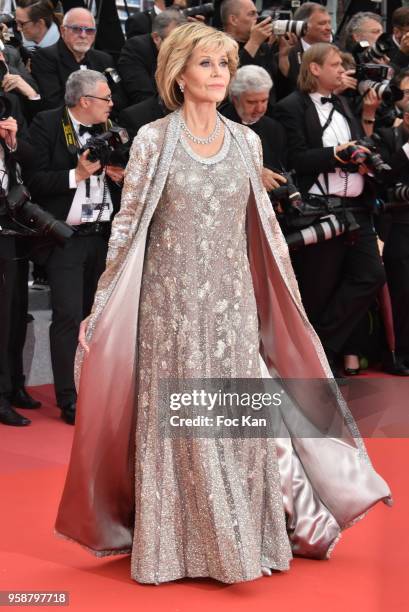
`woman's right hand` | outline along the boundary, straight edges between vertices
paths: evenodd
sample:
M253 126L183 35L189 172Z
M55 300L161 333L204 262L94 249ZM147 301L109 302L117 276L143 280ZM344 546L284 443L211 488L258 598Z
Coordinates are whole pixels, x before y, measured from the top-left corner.
M81 346L87 353L89 352L90 348L86 341L86 333L89 322L90 317L89 316L81 322L80 327L78 339Z

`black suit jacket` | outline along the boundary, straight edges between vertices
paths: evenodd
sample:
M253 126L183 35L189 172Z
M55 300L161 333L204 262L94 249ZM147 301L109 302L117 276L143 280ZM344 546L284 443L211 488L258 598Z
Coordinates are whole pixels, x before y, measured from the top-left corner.
M109 67L115 67L112 57L107 53L93 49L89 50L80 64L76 60L61 38L57 43L46 48L42 48L37 50L32 59L32 73L39 86L41 98L41 106L42 110L55 108L64 104L65 85L68 78L71 73L80 69L80 65L86 65L90 69L102 72ZM120 90L112 92L115 106L117 110L125 106L123 98L123 94Z
M131 38L126 42L121 52L118 64L118 68L127 94L132 103L137 103L156 94L157 90L155 79L155 75L157 64L158 51L152 39L151 33Z
M333 147L324 147L322 139L322 129L316 108L309 95L296 90L277 104L274 109L274 115L286 130L288 142L288 166L296 171L299 189L307 193L321 172L334 172L337 162L333 153ZM350 111L347 101L339 97L342 108L340 110L347 120L351 131L351 141L363 137L363 131L359 122Z
M297 89L297 82L301 63L304 51L302 45L301 40L298 39L297 42L290 51L288 56L289 66L289 71L287 76L284 76L279 69L278 72L276 84L277 92L277 99L282 99ZM277 55L277 65L278 63L278 53Z
M28 141L35 150L36 155L34 164L29 168L25 169L24 178L34 201L44 208L50 211L57 219L65 220L68 215L76 190L69 187L69 170L77 166L77 154L69 151L67 146L62 124L63 112L63 107L41 112L37 115L30 126ZM107 180L115 213L119 209L120 195L121 189L108 179Z
M127 129L129 136L131 140L135 137L137 133L142 126L154 121L165 116L169 112L160 99L159 96L154 96L136 104L130 106L122 111L119 117L119 124Z
M260 120L255 123L248 126L259 136L262 144L263 154L263 165L269 169L281 171L285 169L287 161L287 151L285 130L279 122L267 116L263 116ZM220 113L226 117L238 123L242 123L240 116L237 113L233 103L228 103L220 107Z

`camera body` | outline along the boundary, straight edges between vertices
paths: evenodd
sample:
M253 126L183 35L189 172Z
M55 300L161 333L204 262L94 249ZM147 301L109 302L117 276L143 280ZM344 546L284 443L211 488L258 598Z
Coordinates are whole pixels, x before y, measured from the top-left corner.
M87 141L84 147L80 152L89 149L88 160L92 162L100 161L101 166L112 165L125 168L128 159L129 143L129 137L126 129L118 126L111 126L108 131L100 135L92 137Z
M353 50L353 54L358 64L365 64L373 62L375 60L380 60L385 56L395 47L391 36L387 33L382 33L372 46L366 41L361 41L356 44Z
M338 153L338 155L344 162L352 164L357 167L361 164L365 164L368 168L375 176L379 176L383 172L392 170L391 168L387 163L386 164L377 150L377 142L380 137L376 133L373 136L360 139L354 144L350 145L346 148ZM369 154L364 148L369 149Z

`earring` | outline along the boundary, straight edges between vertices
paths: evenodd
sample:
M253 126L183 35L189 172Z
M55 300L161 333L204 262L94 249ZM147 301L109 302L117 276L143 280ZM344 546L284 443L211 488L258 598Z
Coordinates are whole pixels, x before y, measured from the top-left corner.
M184 92L184 87L183 83L178 83L180 90L183 95Z

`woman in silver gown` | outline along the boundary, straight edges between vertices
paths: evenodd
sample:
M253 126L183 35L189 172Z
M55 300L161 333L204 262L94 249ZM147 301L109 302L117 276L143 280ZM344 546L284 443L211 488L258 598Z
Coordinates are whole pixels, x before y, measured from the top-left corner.
M161 379L261 378L260 341L265 364L281 376L326 378L330 372L317 337L305 317L285 245L261 181L260 143L252 131L219 117L215 106L224 98L230 78L237 66L237 44L225 35L199 23L178 27L161 46L157 76L158 88L167 106L176 112L142 129L134 142L127 171L121 210L114 221L106 271L100 281L93 312L82 328L81 342L87 353L78 355L79 394L77 424L69 471L57 521L57 532L78 542L99 555L132 552L131 575L138 582L157 583L185 577L211 577L227 583L249 580L288 568L293 553L322 559L328 557L342 529L356 520L379 500L389 500L389 488L373 469L346 406L336 397L337 409L346 423L347 439L290 440L286 439L171 438L162 436L158 422ZM301 408L308 418L311 401Z

